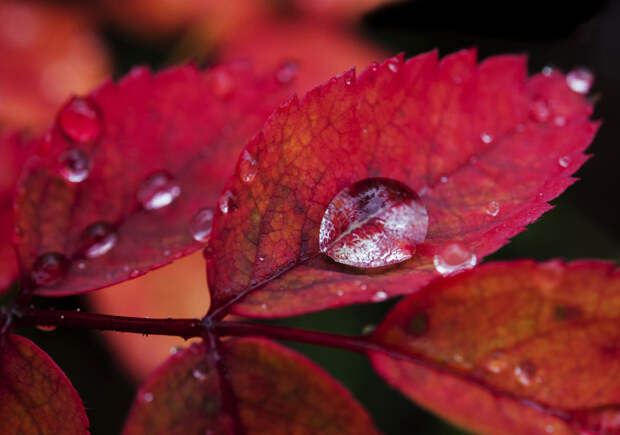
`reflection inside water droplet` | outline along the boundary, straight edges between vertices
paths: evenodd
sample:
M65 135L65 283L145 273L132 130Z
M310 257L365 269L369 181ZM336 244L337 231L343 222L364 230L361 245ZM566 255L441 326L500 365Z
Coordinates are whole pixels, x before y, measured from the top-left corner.
M594 81L594 77L593 73L589 70L585 68L578 68L569 72L566 76L566 80L567 84L571 90L577 93L583 94L587 94L590 90L592 86Z
M477 256L462 245L457 243L453 243L442 247L434 257L433 261L436 271L443 275L448 275L472 268L477 264Z
M374 302L380 302L385 300L388 298L388 294L386 292L382 291L378 291L371 297L371 301Z
M79 143L85 143L93 141L98 138L101 132L101 122L98 108L93 102L88 99L79 97L73 97L61 110L59 114L59 123L62 130L68 138Z
M82 251L87 258L95 258L103 255L110 251L115 245L117 241L117 235L112 225L101 220L90 225L83 231L81 235Z
M65 277L70 265L69 261L65 255L55 252L49 252L37 257L32 267L31 276L36 285L41 286L52 286L57 284Z
M85 180L89 176L91 169L91 160L85 152L77 148L73 148L62 153L59 159L61 165L60 172L63 177L68 181L74 183L79 183Z
M558 159L558 163L561 167L566 168L569 166L570 162L570 157L568 156L563 156Z
M212 209L208 208L203 208L195 213L190 222L190 231L193 237L197 242L204 243L208 241L212 228L214 214Z
M411 258L415 253L416 245L422 243L425 239L428 227L428 217L426 209L416 193L398 181L382 178L372 178L360 181L340 191L332 200L326 210L321 223L319 234L320 251L340 263L352 266L366 268L380 267L405 261Z
M290 82L295 79L298 73L299 67L297 63L291 60L284 62L276 72L276 78L280 83L285 84Z
M236 207L235 201L236 199L233 193L229 190L226 190L219 199L218 204L220 210L224 215L234 210Z
M487 214L494 217L497 216L500 210L500 206L498 202L496 201L490 201L487 205L485 211Z
M255 158L246 150L244 150L241 159L239 163L239 175L241 179L244 183L251 183L254 179L257 173L257 169L256 166L257 162Z
M165 171L159 171L154 173L145 180L139 188L137 194L137 198L141 205L147 210L158 210L171 204L181 193L181 189L179 185L170 174Z
M196 368L193 372L193 377L198 380L200 381L204 381L207 377L207 375L203 372L197 369Z

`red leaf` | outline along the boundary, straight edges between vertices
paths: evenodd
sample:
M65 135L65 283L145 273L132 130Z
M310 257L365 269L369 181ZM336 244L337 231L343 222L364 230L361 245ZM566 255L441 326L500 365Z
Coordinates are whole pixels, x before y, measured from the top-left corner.
M0 433L5 435L35 433L40 434L88 434L89 423L82 403L77 393L65 375L49 356L27 339L10 334L0 346L0 418Z
M85 99L72 99L60 113L57 121L41 144L42 152L28 164L18 192L16 218L19 240L18 251L26 272L33 271L38 294L57 296L84 292L130 279L196 250L202 244L192 239L192 216L203 207L214 207L224 179L229 174L241 146L262 123L279 99L288 92L273 76L257 79L244 63L219 66L203 73L192 67L174 68L152 75L145 69L136 69L117 85L108 82ZM41 256L55 251L71 259L68 265L61 257ZM57 279L68 268L65 279Z
M374 333L372 339L398 352L431 364L419 364L377 353L371 354L371 359L378 372L391 384L413 400L460 425L484 434L571 434L575 433L620 434L620 380L615 375L619 369L620 273L612 264L593 261L575 262L566 265L558 261L537 264L529 260L509 263L491 263L457 276L436 282L399 303Z
M255 178L247 184L242 178L248 166L240 160L235 176L229 180L223 200L225 214L218 210L210 246L212 254L207 263L209 284L216 307L247 296L232 308L238 314L260 317L291 315L359 302L378 301L394 295L414 292L438 276L436 268L444 273L472 266L481 258L493 252L551 207L547 204L575 180L571 176L587 158L582 153L592 139L598 125L587 120L593 109L580 94L570 90L559 72L527 78L524 56L497 56L476 65L476 51L469 50L450 55L438 63L436 52L419 55L404 63L399 56L370 67L356 79L352 70L309 92L300 103L294 98L268 120L261 134L245 148L244 155L253 157ZM359 181L377 176L396 180L417 192L428 213L428 231L423 245L403 238L412 259L386 269L353 269L336 263L319 254L319 231L325 210L337 193ZM379 234L376 228L364 226L365 234Z
M18 274L18 267L12 242L14 225L13 220L13 201L15 188L19 173L27 157L32 151L34 143L14 133L10 134L0 134L0 154L2 158L0 162L0 282L0 294L5 291Z
M0 52L3 58L0 68L0 93L2 100L0 107L0 118L2 125L17 128L28 127L40 132L53 120L53 114L72 92L82 93L91 89L104 79L110 70L108 57L102 42L96 34L89 19L74 9L47 2L19 0L5 0L0 3Z
M222 356L244 434L255 434L373 434L377 433L368 415L346 390L319 367L300 355L271 341L253 338L229 340L222 345ZM167 363L160 367L140 390L131 411L124 431L125 435L144 434L196 433L233 434L233 417L228 413L222 394L222 380L213 357L202 344L197 344L183 352L172 356Z

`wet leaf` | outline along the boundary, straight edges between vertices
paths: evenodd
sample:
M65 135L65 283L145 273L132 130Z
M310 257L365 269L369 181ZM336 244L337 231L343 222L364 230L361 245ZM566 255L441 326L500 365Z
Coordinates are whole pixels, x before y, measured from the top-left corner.
M88 434L89 423L82 403L77 393L65 375L49 356L27 339L13 335L8 335L0 346L0 418L0 432L7 435L36 433L41 434Z
M221 355L228 381L223 383L212 354L201 343L173 356L140 388L124 430L125 435L187 433L234 434L233 416L229 413L228 400L223 399L222 385L230 385L232 394L229 399L235 403L240 426L244 434L377 434L369 417L345 389L320 368L302 356L271 341L254 338L229 340L222 344Z
M565 264L557 260L539 264L530 261L519 261L510 263L491 263L466 273L433 283L417 294L409 296L396 306L372 336L372 340L400 353L422 361L417 363L377 353L370 355L375 368L390 384L421 405L462 426L483 434L615 434L620 430L620 382L614 374L619 370L620 274L612 264L594 261L584 261Z
M598 126L588 120L592 109L582 95L570 90L563 75L556 71L527 78L524 56L497 56L477 64L475 50L465 50L438 61L436 52L423 54L404 62L400 56L370 67L356 78L352 70L309 92L299 103L296 98L279 108L244 152L253 157L255 177L249 183L242 178L243 162L239 163L237 173L228 181L222 200L226 206L217 211L211 240L208 267L209 286L216 307L244 298L232 308L238 314L261 317L286 316L359 302L380 301L392 296L414 292L441 274L453 274L474 266L480 259L493 252L550 208L548 201L556 197L574 181L571 175L587 160L583 154ZM414 254L407 261L384 268L351 268L320 254L320 229L329 205L339 193L364 179L385 178L404 184L419 196L428 216L428 230L423 244L412 238L402 240ZM378 227L360 217L359 209L350 211L349 231L362 225L366 236L358 241L376 247Z
M214 207L225 177L229 175L242 145L259 127L280 98L290 92L270 75L264 78L256 77L247 64L220 65L202 73L192 66L172 68L153 75L144 68L137 68L117 84L107 83L86 97L74 98L63 107L56 122L40 145L39 156L30 160L18 191L16 216L19 254L26 273L30 273L38 287L37 294L57 296L85 292L133 278L198 249L204 243L195 241L190 224L195 213L206 207ZM63 255L68 263L66 274L47 270L44 256L50 253Z
M19 128L30 128L38 132L42 131L52 122L54 114L70 94L87 92L102 81L110 71L109 59L102 42L96 34L91 21L85 15L72 8L40 1L6 0L0 3L0 48L3 58L0 68L0 120L3 126Z

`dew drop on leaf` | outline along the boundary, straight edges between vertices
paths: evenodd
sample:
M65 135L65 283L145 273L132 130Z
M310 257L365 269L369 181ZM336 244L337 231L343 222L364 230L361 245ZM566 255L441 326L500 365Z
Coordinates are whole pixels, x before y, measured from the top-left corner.
M325 212L320 226L319 239L320 251L339 263L360 268L374 268L402 262L411 258L416 250L416 245L424 242L428 228L428 219L427 210L416 193L400 182L384 178L371 178L357 182L341 191L332 199Z
M297 63L289 60L285 62L280 66L276 72L276 78L280 83L285 84L290 82L295 79L298 73L299 67Z
M200 381L204 381L207 377L207 375L203 372L197 369L196 368L193 372L193 377L198 380Z
M241 159L239 163L239 175L241 179L244 183L251 183L254 179L257 173L256 165L257 161L247 150L244 150Z
M386 300L388 297L387 293L383 291L379 291L372 295L371 300L373 302L380 302Z
M35 261L31 272L31 276L36 285L43 286L50 286L59 283L65 276L69 267L69 261L65 255L57 252L48 252L39 256Z
M143 400L148 403L152 402L154 398L153 394L149 392L146 392L142 394L142 400Z
M230 190L226 190L218 200L218 205L220 210L224 215L234 210L236 207L234 194Z
M73 148L62 153L59 159L61 165L60 174L68 181L72 183L79 183L87 179L90 173L92 165L90 157L83 151L77 148Z
M233 94L235 90L236 85L233 77L230 72L223 68L217 68L212 70L212 74L210 77L210 83L211 89L214 95L220 99L225 98Z
M477 264L477 258L476 254L470 251L462 245L457 243L451 243L441 248L439 251L434 257L433 261L436 271L443 275L448 275L472 268Z
M500 210L500 206L498 202L496 201L490 201L487 205L485 211L487 214L494 217L497 216Z
M539 99L535 99L531 104L529 109L530 117L535 121L540 122L544 122L548 120L550 115L550 110L547 103L543 100Z
M493 136L490 134L486 132L483 132L480 137L483 143L488 144L490 144L493 140Z
M73 141L80 143L86 143L94 141L100 137L102 127L99 110L94 103L87 99L79 97L74 97L62 108L59 114L59 121L60 127L66 136Z
M566 80L567 84L571 90L577 93L583 94L587 94L590 90L593 84L594 80L594 76L591 71L585 68L578 68L569 72L566 76Z
M533 382L539 380L535 377L536 373L536 367L532 362L526 361L516 366L514 370L514 374L518 382L524 386L529 386Z
M553 72L553 67L552 67L548 65L542 68L542 74L547 77L551 76L551 75Z
M190 221L189 225L192 236L197 242L204 243L208 241L212 228L214 214L212 209L208 208L204 208L197 211L193 216Z
M486 370L494 374L498 374L504 371L508 366L508 362L504 356L501 352L496 352L486 361L485 366Z
M368 324L363 327L361 332L363 336L364 335L369 335L375 331L377 326L378 325L372 324Z
M570 162L570 157L568 156L563 156L558 159L558 163L561 167L566 168L569 166Z
M110 251L116 244L118 237L112 225L104 221L99 221L88 226L81 234L82 251L87 258L95 258L103 255Z
M137 198L141 205L147 210L158 210L171 204L181 193L181 189L179 185L171 175L165 171L158 171L149 176L140 186L137 193Z

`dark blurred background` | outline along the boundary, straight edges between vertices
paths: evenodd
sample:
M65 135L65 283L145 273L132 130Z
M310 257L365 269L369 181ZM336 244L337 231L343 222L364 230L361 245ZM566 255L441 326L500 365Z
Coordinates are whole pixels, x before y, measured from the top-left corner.
M595 118L603 120L603 124L589 151L595 156L578 172L579 181L553 203L556 207L486 261L522 258L549 259L602 258L617 262L620 257L619 165L620 111L612 106L620 102L620 2L609 1L569 2L537 2L529 1L484 3L417 0L405 3L381 5L377 8L336 19L315 14L313 22L339 26L355 38L371 43L389 55L404 51L408 57L438 47L442 55L466 47L477 46L481 58L500 53L528 53L531 72L538 72L547 64L566 71L582 65L594 72L596 79L591 95L597 99ZM84 400L94 434L117 434L131 403L136 385L124 371L100 336L90 332L59 329L52 333L35 330L21 331L48 352L65 371ZM183 26L173 27L150 37L149 30L131 28L131 20L97 19L98 15L107 13L95 2L63 1L64 5L84 9L93 20L93 29L104 44L109 57L113 77L120 77L134 65L147 63L156 70L188 57L206 66L226 56L226 34L211 38L207 48L195 42ZM457 434L462 432L410 402L388 386L374 374L365 358L340 351L296 344L291 344L327 369L345 384L371 413L379 427L386 433ZM349 307L275 322L279 324L357 335L366 327L376 325L394 303L389 302ZM73 298L39 301L37 305L68 309L89 306L83 298ZM277 2L279 23L298 19L299 11L283 0ZM289 58L297 53L285 53Z

